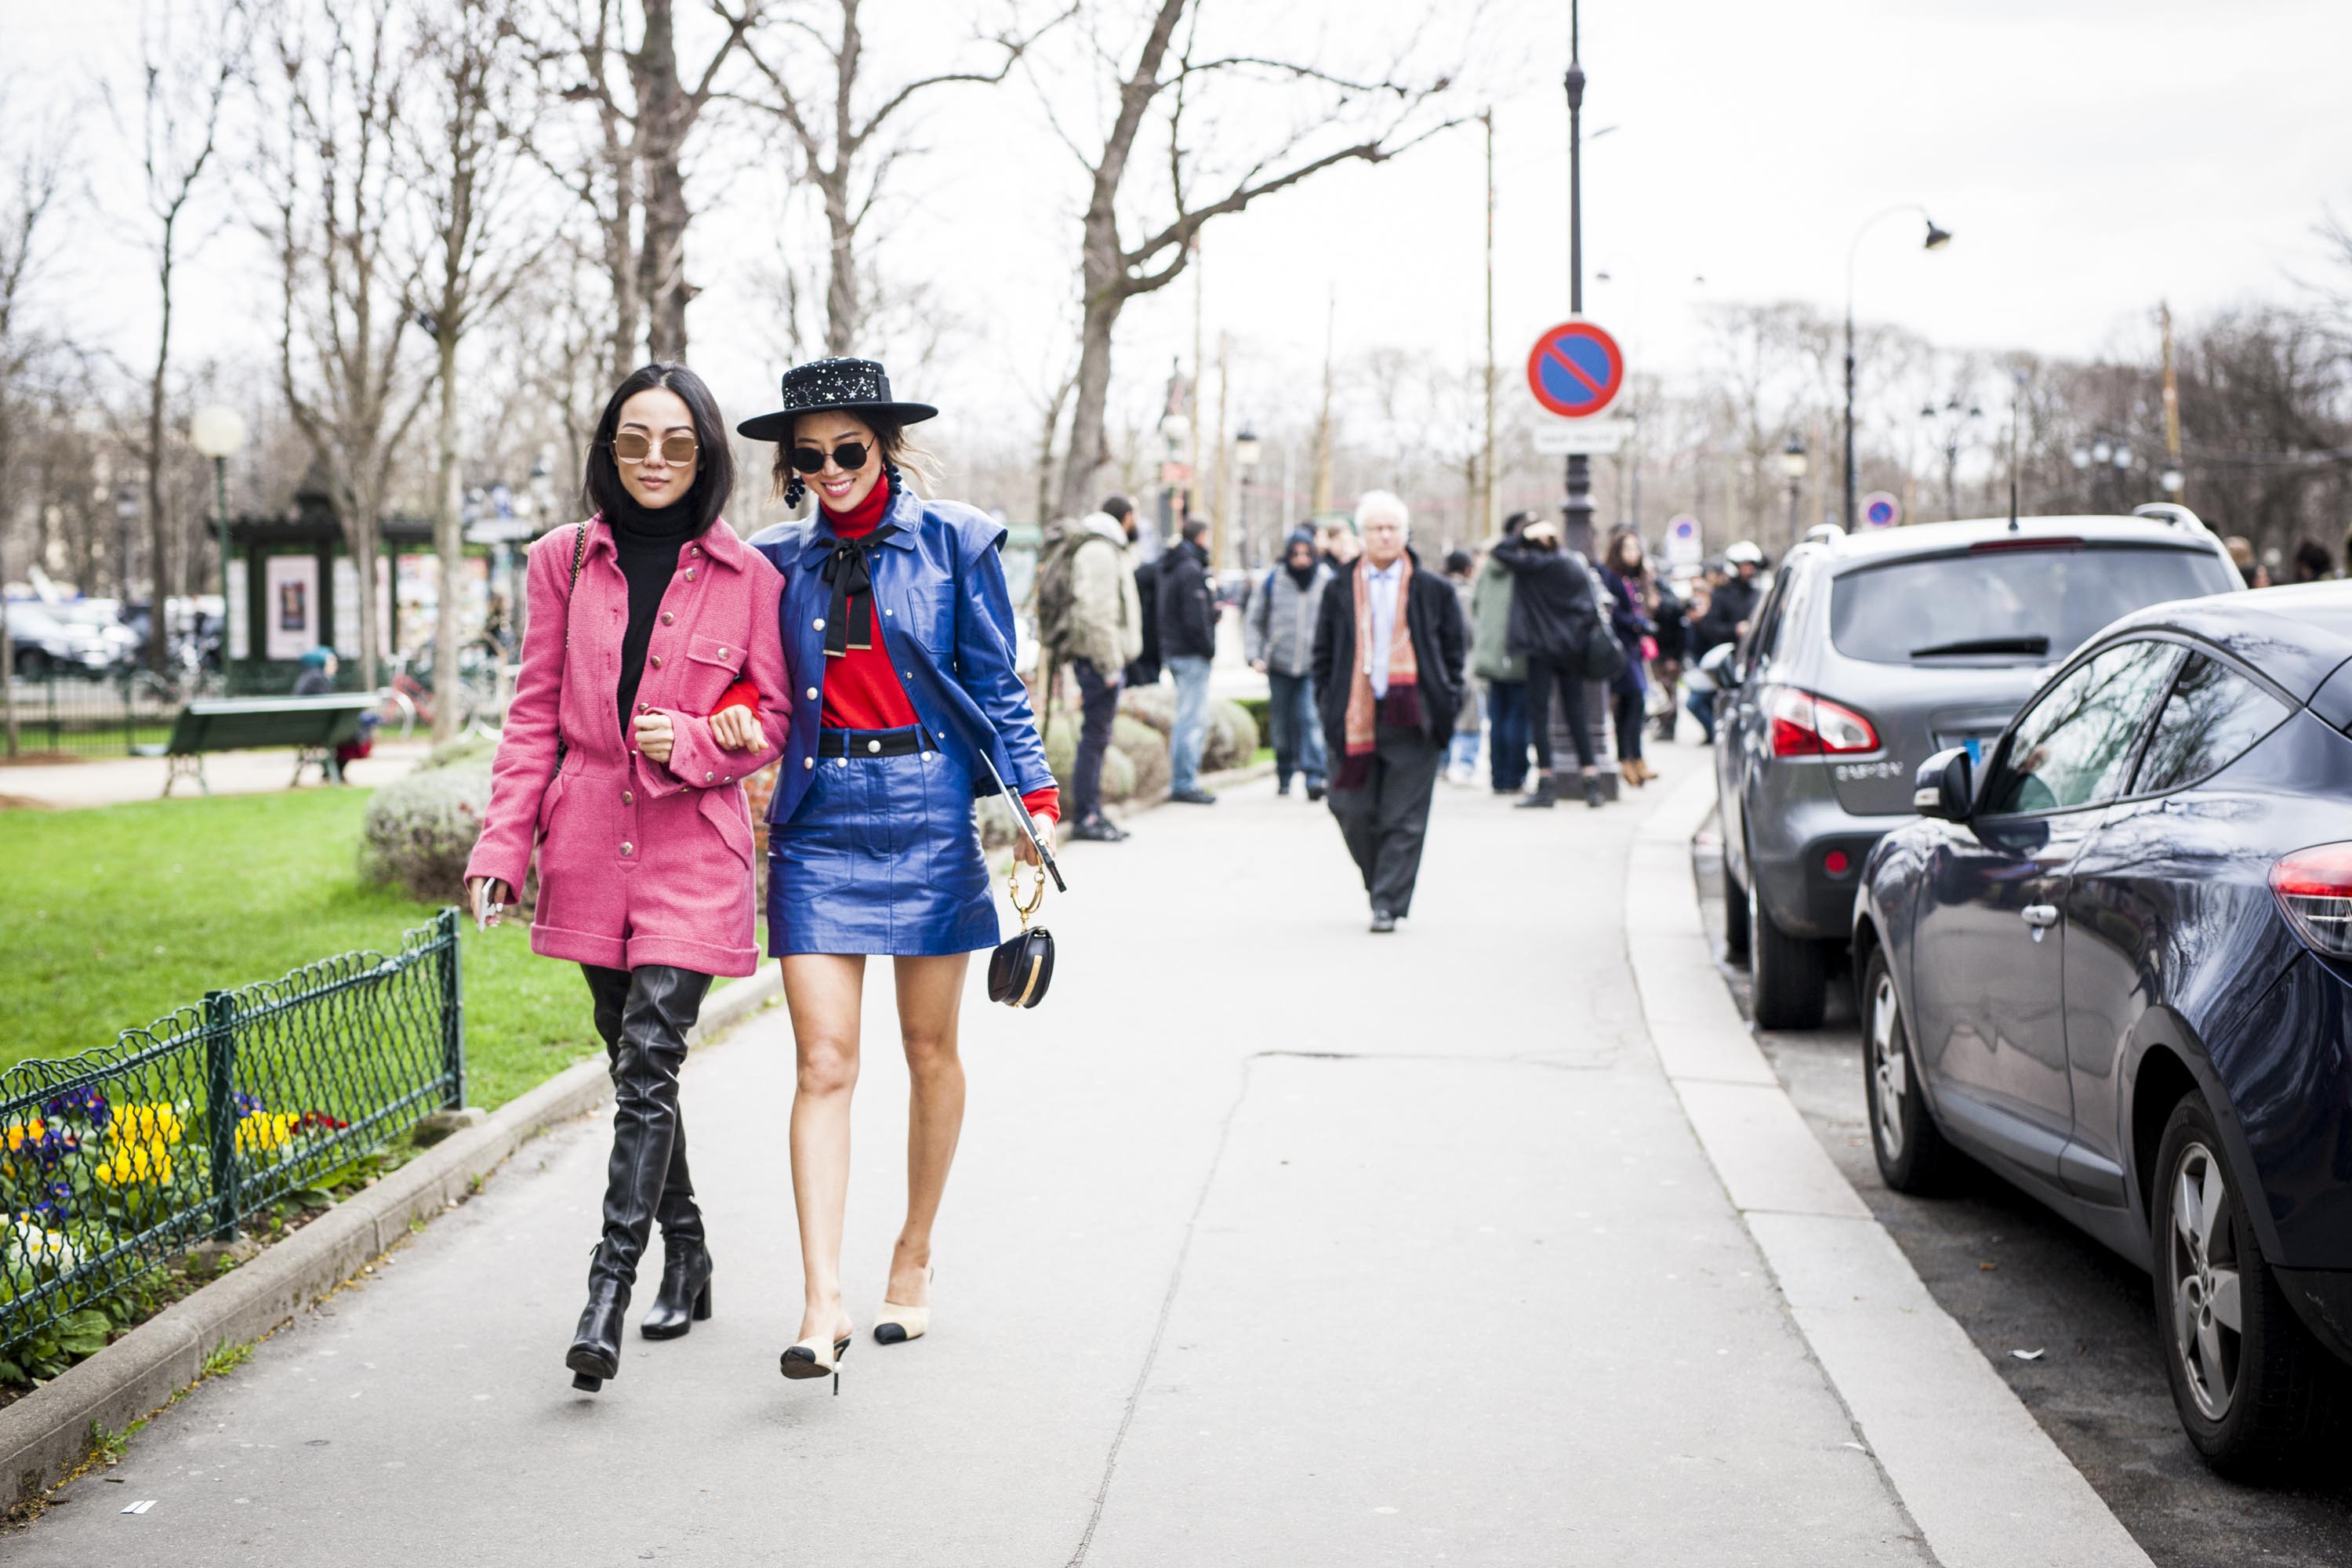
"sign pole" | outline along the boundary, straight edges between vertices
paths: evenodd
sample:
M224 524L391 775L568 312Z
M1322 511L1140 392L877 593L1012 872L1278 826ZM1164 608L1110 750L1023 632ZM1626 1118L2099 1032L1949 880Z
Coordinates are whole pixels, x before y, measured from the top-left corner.
M1580 21L1578 3L1571 0L1571 59L1564 79L1569 111L1570 300L1571 316L1581 317L1580 113L1586 78L1580 65ZM1584 454L1570 454L1566 461L1563 514L1564 544L1591 558L1593 549L1589 462Z

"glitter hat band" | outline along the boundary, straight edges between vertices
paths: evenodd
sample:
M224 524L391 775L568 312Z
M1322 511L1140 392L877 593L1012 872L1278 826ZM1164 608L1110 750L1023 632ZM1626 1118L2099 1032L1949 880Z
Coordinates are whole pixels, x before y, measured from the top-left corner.
M802 415L827 411L877 414L908 425L936 416L938 408L926 404L893 400L887 374L878 361L838 356L814 361L788 369L782 377L782 409L740 423L739 433L751 439L782 443L790 438L793 419Z

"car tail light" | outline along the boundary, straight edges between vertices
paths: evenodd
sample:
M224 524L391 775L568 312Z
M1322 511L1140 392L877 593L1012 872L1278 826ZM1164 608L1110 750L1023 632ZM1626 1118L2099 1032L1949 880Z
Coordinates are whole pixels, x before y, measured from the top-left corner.
M2074 536L2030 536L2007 537L1980 542L1969 547L1969 553L1975 554L2026 551L2067 551L2082 549L2084 541Z
M1822 865L1825 874L1832 878L1842 878L1850 870L1852 863L1850 858L1843 849L1832 848L1823 856Z
M1780 687L1773 690L1768 704L1772 753L1779 757L1854 754L1877 751L1881 742L1868 719L1839 704L1793 687Z
M2325 956L2352 959L2352 843L2340 842L2297 850L2273 863L2269 882L2287 919L2305 942Z

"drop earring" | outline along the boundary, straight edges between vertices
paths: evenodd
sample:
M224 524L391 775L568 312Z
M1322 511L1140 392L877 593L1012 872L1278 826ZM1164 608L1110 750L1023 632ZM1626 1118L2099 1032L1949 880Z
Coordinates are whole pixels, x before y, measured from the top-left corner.
M904 484L900 471L895 463L886 459L884 463L884 472L889 486L891 493L895 496L904 493Z
M783 499L788 509L797 510L802 504L805 496L805 487L802 479L796 474L788 481Z

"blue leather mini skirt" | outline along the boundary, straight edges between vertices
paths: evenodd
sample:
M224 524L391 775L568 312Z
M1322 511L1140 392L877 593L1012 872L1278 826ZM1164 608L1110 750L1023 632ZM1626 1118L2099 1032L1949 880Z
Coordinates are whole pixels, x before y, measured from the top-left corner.
M974 798L970 779L938 750L872 755L867 743L900 742L913 731L842 731L845 755L815 757L808 789L787 823L771 825L767 912L768 954L943 955L992 948L1000 942L997 913L973 811Z

